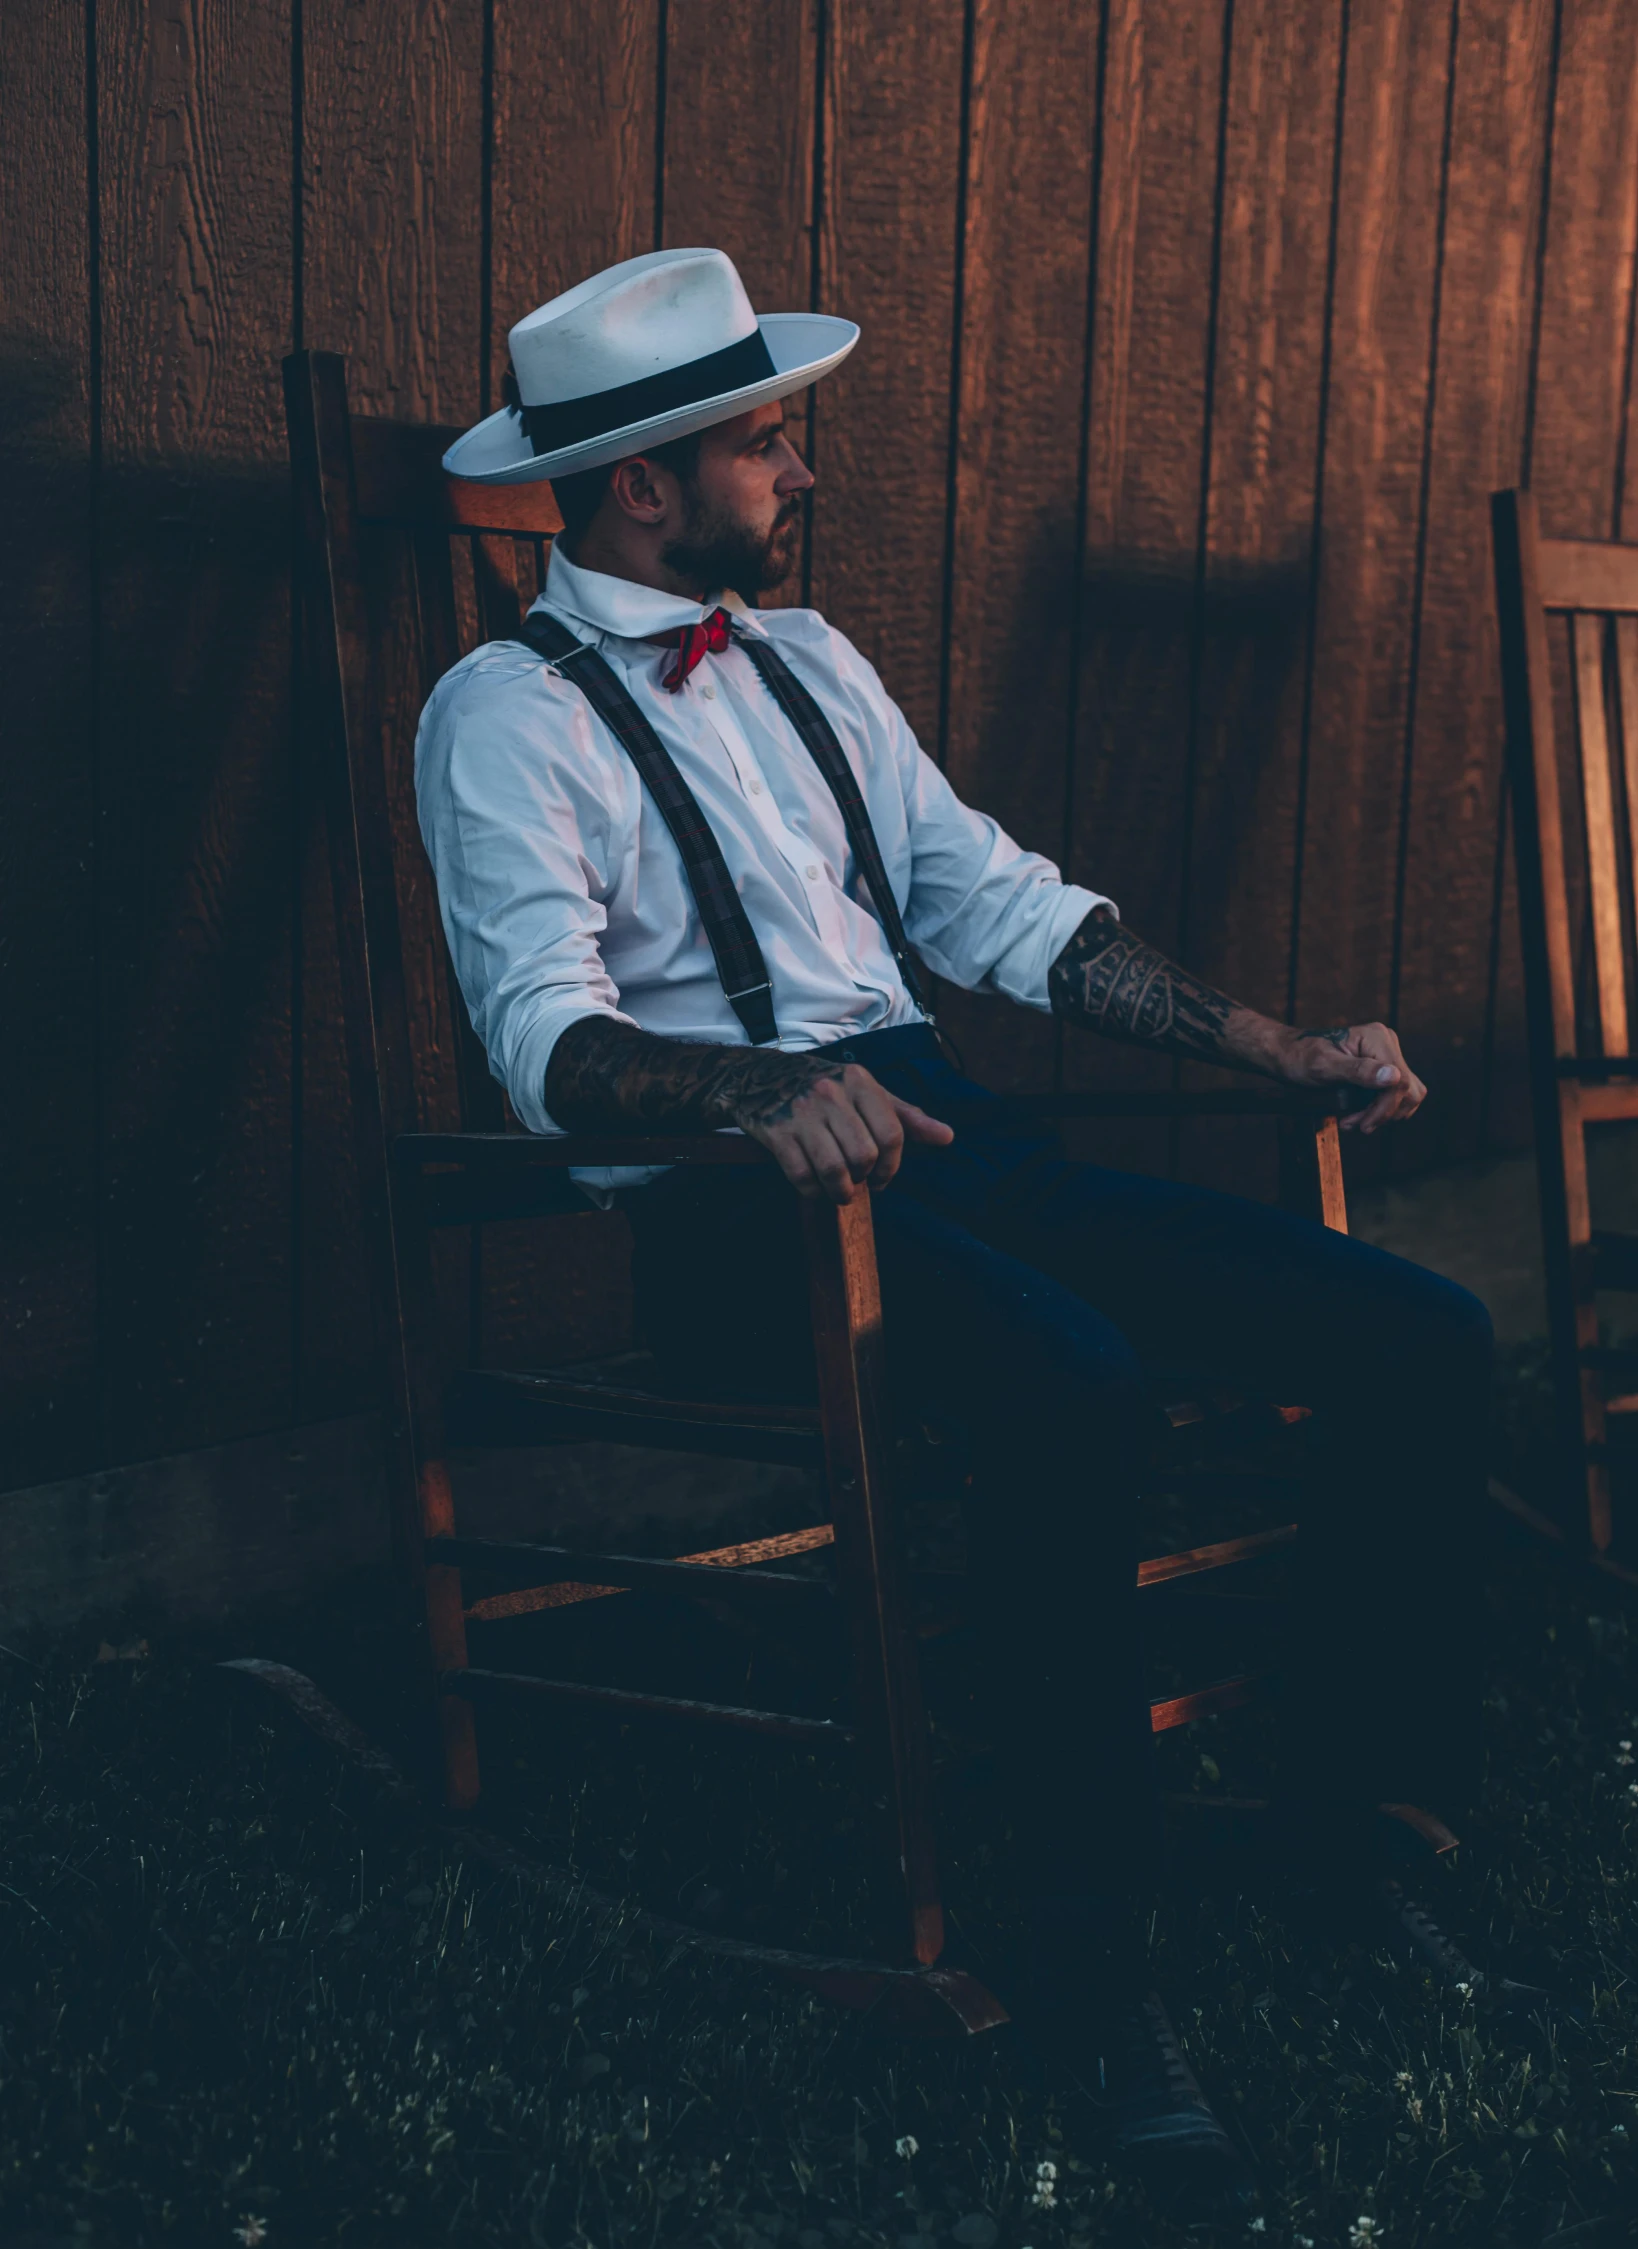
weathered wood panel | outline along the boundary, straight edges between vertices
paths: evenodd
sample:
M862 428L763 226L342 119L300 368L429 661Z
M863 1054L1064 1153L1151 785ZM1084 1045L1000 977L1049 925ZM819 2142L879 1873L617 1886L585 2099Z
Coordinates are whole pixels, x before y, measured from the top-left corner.
M1305 662L1316 560L1316 521L1342 19L1340 6L1299 16L1287 9L1237 12L1226 111L1204 536L1197 610L1189 858L1180 942L1193 965L1257 1007L1283 1011L1291 948L1291 879L1298 820Z
M1372 0L1351 10L1338 197L1338 232L1318 534L1322 554L1314 631L1293 986L1296 1018L1310 1022L1364 1021L1389 1012L1393 932L1420 560L1427 531L1424 487L1451 59L1452 8L1416 0Z
M820 0L788 0L774 8L759 0L685 0L667 11L665 137L658 217L664 246L719 245L735 260L755 308L764 313L810 309L815 276L814 207ZM736 149L732 163L701 161L716 118L726 113L736 118ZM788 424L799 447L809 440L810 393L787 401ZM807 573L805 560L790 582L763 597L771 607L799 603Z
M220 4L164 9L111 0L96 10L102 301L102 470L98 500L98 878L101 943L100 1111L104 1130L103 1382L111 1456L127 1459L280 1422L290 1413L290 841L288 763L288 505L278 361L290 338L290 65L286 22Z
M956 269L964 9L954 0L931 0L891 13L865 0L830 0L824 68L819 294L823 308L859 322L863 338L851 358L815 392L811 597L875 664L926 746L938 744Z
M8 1480L98 1457L101 1436L97 1341L97 1020L93 725L94 637L91 276L83 20L34 0L9 18L0 91L7 125L0 135L0 238L9 248L0 293L0 467L7 499L0 539L0 654L9 752L0 762L0 988L10 1064L0 1271L0 1445Z
M803 588L858 640L965 793L1119 900L1134 924L1251 1000L1321 1017L1395 1011L1436 1096L1417 1131L1378 1145L1409 1166L1522 1137L1522 1020L1489 614L1486 491L1527 473L1556 532L1638 532L1633 325L1638 216L1638 18L1623 0L1305 0L1281 9L1192 0L701 1L277 0L270 6L19 0L0 25L8 130L0 159L0 446L13 483L0 609L16 648L0 792L0 973L29 1085L4 1265L6 1471L12 1477L193 1444L357 1402L372 1389L326 882L310 777L288 739L288 535L276 360L292 339L346 350L369 409L458 419L495 402L510 322L595 267L662 242L721 241L769 310L814 303L861 320L860 351L811 401L817 487ZM450 1277L508 1357L616 1347L628 1312L619 1240L592 1221L537 1251L514 1230L491 1230L477 1274ZM945 1002L975 1065L998 1082L1144 1083L1171 1071L987 1002ZM1106 1156L1265 1187L1266 1163L1248 1138L1139 1129L1088 1138ZM422 684L407 630L391 678L402 751Z
M535 306L603 266L655 248L660 20L660 0L577 0L573 7L542 8L528 0L495 0L493 42L491 217L492 384L487 405L498 404L508 328Z
M1541 499L1544 532L1559 537L1608 538L1617 535L1622 445L1631 375L1634 262L1638 246L1638 14L1622 0L1579 0L1564 9L1557 80L1529 475Z
M347 354L354 409L404 418L464 419L477 413L482 203L483 0L303 0L303 280L305 343Z
M1086 8L1067 25L1055 0L983 0L975 14L969 86L955 475L945 647L944 764L955 787L1029 847L1062 860L1080 523L1077 477L1084 423L1089 238L1095 162L1099 51L1098 13ZM970 1068L998 1088L1048 1084L1056 1061L1052 1018L951 991L940 1004Z
M1521 479L1526 439L1554 51L1553 0L1468 0L1460 13L1430 443L1426 560L1416 627L1422 648L1409 724L1411 766L1391 1008L1409 1052L1428 1056L1434 1090L1414 1129L1391 1148L1398 1167L1470 1153L1483 1130L1487 1008L1498 965L1517 998L1516 929L1499 964L1494 939L1504 786L1497 748L1502 726L1487 495ZM1504 1035L1518 1041L1517 1007L1509 1010ZM1522 1077L1522 1052L1515 1042L1509 1074Z
M1212 289L1225 63L1225 9L1186 0L1112 0L1108 12L1092 331L1076 722L1067 872L1115 896L1128 923L1162 948L1178 944L1187 836L1190 705L1210 378ZM1065 1082L1149 1087L1170 1080L1168 1062L1075 1035L1064 1044ZM1164 1169L1171 1153L1165 1138L1144 1126L1100 1132L1093 1142L1108 1160Z
M1299 821L1307 657L1318 556L1316 525L1343 11L1254 10L1236 12L1225 109L1204 531L1198 569L1191 693L1187 851L1178 948L1189 965L1237 996L1278 1015L1285 1010L1292 938L1292 880ZM1190 1176L1250 1193L1277 1191L1278 1149L1267 1124L1225 1120L1189 1129L1179 1153Z

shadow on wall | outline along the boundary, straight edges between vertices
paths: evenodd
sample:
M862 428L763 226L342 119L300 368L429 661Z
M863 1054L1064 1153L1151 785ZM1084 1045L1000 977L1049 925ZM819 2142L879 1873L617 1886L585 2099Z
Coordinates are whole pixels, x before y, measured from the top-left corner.
M1110 890L1131 925L1166 947L1180 944L1207 973L1235 976L1254 1003L1283 1005L1295 823L1294 715L1299 712L1310 591L1305 549L1272 564L1220 564L1201 582L1190 551L1159 558L1111 548L1089 555L1077 592L1072 521L1044 510L1026 550L988 596L1005 607L984 633L989 656L970 667L983 692L976 716L963 707L968 660L956 652L948 768L956 789L1030 847L1061 861L1069 878ZM998 1090L1022 1092L1052 1083L1057 1032L1048 1020L989 997L944 992L939 1005L975 1073ZM1065 1060L1073 1082L1148 1083L1148 1060L1072 1034ZM1100 1132L1097 1153L1108 1162L1153 1168L1152 1127Z
M1202 583L1186 552L1161 561L1111 551L1090 556L1082 587L1076 688L1077 720L1069 845L1076 877L1120 887L1125 910L1159 930L1173 926L1186 878L1195 940L1212 948L1246 898L1264 896L1271 860L1288 880L1294 844L1294 738L1287 722L1300 687L1309 605L1309 559L1304 550L1272 565L1217 563ZM1007 655L978 764L985 809L1018 823L1021 841L1057 855L1065 795L1047 746L1064 742L1072 635L1064 527L1048 521L1015 585L1005 644ZM1015 776L1018 811L1006 798Z
M159 1436L205 1365L214 1383L249 1383L242 1401L216 1400L211 1432L252 1425L273 1401L248 1355L271 1344L283 1358L290 1194L290 993L293 854L289 716L289 499L285 466L158 464L110 470L104 478L100 906L105 934L103 1057L112 1269L167 1277L181 1317L151 1356L133 1416ZM243 1341L199 1356L182 1325L205 1313ZM146 1312L133 1305L129 1346L143 1352Z
M10 1169L23 1183L15 1261L36 1301L19 1307L57 1339L51 1354L8 1368L7 1385L26 1424L37 1393L52 1392L54 1465L70 1403L94 1458L103 1416L116 1456L145 1452L273 1418L289 1315L283 1292L290 1208L290 994L293 843L289 716L289 496L285 461L156 454L135 462L107 459L92 493L79 374L28 335L0 339L0 457L14 514L0 593L20 694L8 688L4 975L8 1015L31 1089ZM90 1356L98 1308L82 1304L71 1321L50 1300L56 1276L83 1264L101 1169L102 1337L120 1397L111 1403Z
M1123 910L1170 934L1186 912L1189 949L1203 958L1243 954L1271 965L1270 988L1245 993L1255 1005L1278 1005L1283 999L1296 810L1296 732L1310 604L1309 557L1305 549L1270 565L1217 562L1201 582L1187 553L1162 564L1107 554L1092 558L1084 586L1081 655L1081 768L1076 778L1076 825L1094 851L1111 853L1115 866L1104 879L1124 887ZM1263 926L1247 931L1246 914L1256 913ZM1270 905L1280 913L1278 928L1267 926Z

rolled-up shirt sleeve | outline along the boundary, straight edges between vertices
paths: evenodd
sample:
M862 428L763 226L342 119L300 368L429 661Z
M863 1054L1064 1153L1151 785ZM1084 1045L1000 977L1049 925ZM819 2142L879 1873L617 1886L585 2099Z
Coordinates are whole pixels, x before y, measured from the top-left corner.
M636 778L611 763L577 691L521 649L493 651L445 678L430 698L417 735L415 776L421 833L435 876L444 931L473 1027L521 1122L534 1133L558 1131L543 1102L546 1070L557 1041L571 1022L591 1014L629 1023L600 949L612 872L610 846Z
M905 801L911 867L908 897L901 901L907 936L933 972L966 990L993 992L1040 1011L1050 1011L1047 972L1082 921L1100 905L1119 917L1114 901L1093 890L1065 882L1054 862L1017 844L994 819L965 805L925 751L867 660L837 635L865 689L860 704L881 713Z

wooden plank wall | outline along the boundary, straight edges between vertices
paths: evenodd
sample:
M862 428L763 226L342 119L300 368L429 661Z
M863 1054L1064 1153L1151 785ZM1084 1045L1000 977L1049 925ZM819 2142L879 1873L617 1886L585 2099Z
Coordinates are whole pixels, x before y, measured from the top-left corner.
M1391 1015L1436 1091L1421 1124L1370 1160L1417 1166L1522 1144L1522 1018L1488 587L1486 493L1528 476L1555 532L1638 535L1633 333L1638 214L1638 8L1607 0L581 0L571 9L515 0L13 0L0 23L0 449L9 475L0 571L6 691L0 777L0 956L8 1057L0 1484L227 1440L350 1407L370 1391L321 837L290 710L289 526L276 362L296 343L344 350L371 411L462 418L494 401L511 319L594 266L663 242L720 242L769 309L815 304L859 319L863 346L804 411L818 479L801 590L859 640L960 787L1073 872L1114 891L1132 923L1258 1004L1314 1019ZM974 1067L1002 1086L1139 1082L1155 1065L959 995L947 1011ZM1264 1188L1267 1152L1255 1135L1120 1133L1105 1153ZM543 1331L562 1350L615 1340L620 1285L569 1263ZM517 1315L539 1284L503 1243L489 1281Z

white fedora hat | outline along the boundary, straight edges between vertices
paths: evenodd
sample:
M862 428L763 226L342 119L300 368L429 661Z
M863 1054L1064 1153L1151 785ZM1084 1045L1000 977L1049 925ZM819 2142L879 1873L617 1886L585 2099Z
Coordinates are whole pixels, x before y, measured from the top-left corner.
M839 364L859 338L858 326L840 318L802 313L756 316L731 259L713 248L663 250L624 261L586 280L529 314L509 331L515 401L466 432L443 457L446 471L478 482L513 483L563 476L609 463L799 391Z

